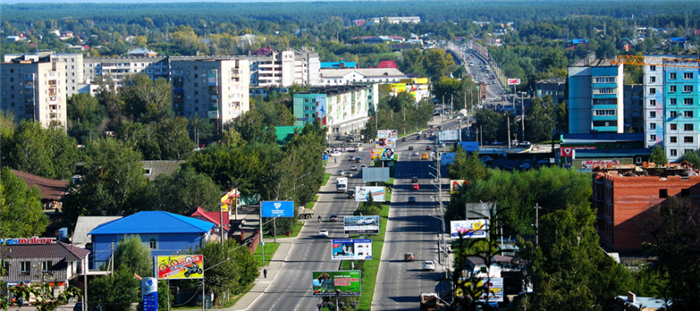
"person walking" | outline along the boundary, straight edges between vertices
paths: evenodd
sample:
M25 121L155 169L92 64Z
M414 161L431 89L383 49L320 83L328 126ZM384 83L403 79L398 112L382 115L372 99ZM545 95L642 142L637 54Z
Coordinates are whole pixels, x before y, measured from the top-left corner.
M263 271L264 278L267 278L267 271L265 268Z

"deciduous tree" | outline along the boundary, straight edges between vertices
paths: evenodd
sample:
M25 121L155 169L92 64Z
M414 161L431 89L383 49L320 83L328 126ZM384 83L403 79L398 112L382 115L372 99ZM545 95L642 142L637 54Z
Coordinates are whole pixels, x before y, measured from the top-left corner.
M137 274L142 277L149 277L153 275L152 267L153 265L150 248L144 244L139 235L126 235L118 244L114 254L115 260L115 266L119 266L123 265L133 273ZM146 241L147 244L150 241Z
M0 236L8 238L39 236L45 231L48 224L48 217L44 214L41 202L42 196L37 186L29 188L23 179L16 176L11 169L4 167L0 173L1 177L0 184L2 187L0 195L1 199L0 226Z

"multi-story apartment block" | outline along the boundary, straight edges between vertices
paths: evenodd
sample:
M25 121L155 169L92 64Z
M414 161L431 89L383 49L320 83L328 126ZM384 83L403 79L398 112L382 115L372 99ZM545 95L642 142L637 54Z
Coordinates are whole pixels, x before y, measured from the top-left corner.
M331 130L327 134L347 133L364 128L369 116L375 111L378 104L378 84L367 84L365 85L354 85L327 87L315 87L306 92L295 94L293 101L293 112L298 121L295 125L303 125L317 121Z
M310 51L296 51L290 50L279 52L269 50L269 54L242 56L236 56L236 58L246 59L250 61L251 83L251 87L289 87L294 84L301 85L317 85L320 67L320 63L318 53Z
M624 84L624 91L623 99L624 105L624 123L626 132L640 133L644 133L644 101L643 96L644 88L642 84Z
M408 79L407 75L395 68L353 68L349 69L320 69L319 85L326 86L334 86L351 84L356 83L375 83L384 84L397 83L404 79Z
M38 62L41 58L47 61L55 62L59 61L65 64L65 86L66 94L68 98L74 94L78 93L83 86L84 81L83 70L84 58L82 53L54 53L49 51L32 54L5 54L3 62L11 62L16 59L21 60L30 60Z
M557 105L566 101L567 97L567 83L566 79L561 79L553 78L551 79L541 80L536 83L535 91L536 97L542 97L550 95L554 103Z
M169 79L169 59L166 57L119 57L115 58L107 57L90 57L84 59L83 75L88 81L111 80L117 84L121 83L126 75L133 74L144 74L155 80L159 78Z
M569 134L600 132L624 133L624 120L623 83L624 77L622 64L614 64L608 59L595 59L594 54L578 61L568 68L568 91L569 101L568 105L569 127Z
M677 59L690 59L690 65L670 66L674 62L665 61L666 66L644 65L644 74L645 133L647 148L658 144L663 147L670 162L678 161L685 152L697 150L700 146L700 71L697 67L700 62L697 55L662 55L649 57Z
M250 75L250 65L248 60L240 59L198 59L186 60L170 61L171 69L173 109L177 115L192 118L196 116L216 120L217 128L220 128L250 109L249 95Z
M66 106L66 79L65 64L57 59L52 59L48 57L43 57L36 60L27 60L15 59L10 62L4 62L1 67L2 81L2 94L0 94L0 108L7 114L14 115L17 121L25 119L39 122L45 127L61 127L65 130L67 117Z

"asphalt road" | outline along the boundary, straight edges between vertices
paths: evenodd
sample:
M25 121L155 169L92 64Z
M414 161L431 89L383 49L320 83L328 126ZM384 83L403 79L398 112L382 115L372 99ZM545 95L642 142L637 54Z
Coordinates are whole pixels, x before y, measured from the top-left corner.
M343 230L343 217L352 215L359 205L355 200L347 199L346 193L335 193L336 172L340 169L350 170L350 166L360 164L348 161L348 155L360 156L365 164L369 163L369 147L363 152L343 153L337 159L337 164L331 156L325 171L332 174L326 187L322 187L315 208L315 215L303 228L285 260L283 270L275 281L253 305L249 306L247 310L287 310L291 311L304 310L317 310L316 304L320 302L320 298L312 296L311 281L313 271L332 270L338 270L340 262L331 260L331 239L347 238ZM349 181L349 189L362 185L362 176L353 176ZM319 229L329 229L329 237L318 237ZM328 222L330 214L338 214L340 218L339 222ZM323 218L323 223L318 223L316 219L320 214Z
M422 153L428 144L435 145L434 139L415 140L415 136L409 136L406 142L400 142L396 152L400 157L395 170L394 189L388 226L372 306L372 310L417 310L419 306L418 296L420 292L443 291L438 280L444 277L445 268L438 258L438 235L442 223L434 216L438 214L437 189L432 183L436 171L428 165L435 165L435 161L420 160L420 156L412 156L412 151L408 151L408 146L413 146L415 151ZM436 264L436 271L422 271L423 260L433 260ZM411 176L419 177L420 190L412 190ZM404 262L405 252L412 252L415 256L415 262ZM449 201L449 192L446 181L444 186L443 201ZM407 203L410 196L416 197L416 203Z

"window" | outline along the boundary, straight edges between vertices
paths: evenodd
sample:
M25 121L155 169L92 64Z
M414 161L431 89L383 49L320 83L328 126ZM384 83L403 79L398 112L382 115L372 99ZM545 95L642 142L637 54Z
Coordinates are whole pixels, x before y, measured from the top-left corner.
M596 77L595 80L596 83L615 83L616 78L614 77Z
M684 136L684 143L693 143L694 139L694 137L692 136Z
M653 99L652 99L649 101L649 105L652 106L656 106L657 101Z
M669 74L669 79L675 80L676 78L677 80L677 73L674 72Z
M656 141L656 135L653 134L649 136L649 141Z
M677 116L677 111L670 111L669 116L671 118L676 118Z
M669 92L671 92L672 93L677 91L677 86L675 85L670 85L669 88Z
M673 143L677 143L677 137L675 136L670 136L670 142Z
M684 101L684 105L693 105L693 98L684 98L683 103Z
M654 111L650 111L649 116L651 118L655 118L656 116L656 112Z
M650 78L649 82L651 83L655 83L656 81L656 77L654 76L650 76Z
M692 112L694 111L684 111L684 117L687 118L693 118L694 113Z
M599 88L598 90L598 94L611 94L615 93L615 88Z
M675 98L670 98L669 101L669 105L676 105L677 103L677 99Z
M687 85L683 86L683 92L693 92L693 86L691 85Z
M693 131L694 129L694 125L692 124L684 124L684 131Z
M53 265L52 266L52 261L43 261L42 264L42 272L50 272Z
M673 156L677 156L677 149L670 149L670 155Z
M651 130L655 130L656 128L656 123L650 123L649 125L649 129Z
M31 267L31 263L28 261L23 261L21 262L20 263L20 273L25 274L29 274L30 272Z
M677 124L670 124L670 130L677 130Z
M656 71L656 66L654 65L650 65L649 70L652 71Z
M693 79L693 73L689 72L687 72L683 74L683 78L686 79Z
M157 243L155 239L151 239L149 242L149 248L152 249L156 249L157 247Z
M650 94L656 94L656 89L654 88L650 88L649 91Z

